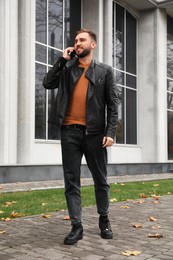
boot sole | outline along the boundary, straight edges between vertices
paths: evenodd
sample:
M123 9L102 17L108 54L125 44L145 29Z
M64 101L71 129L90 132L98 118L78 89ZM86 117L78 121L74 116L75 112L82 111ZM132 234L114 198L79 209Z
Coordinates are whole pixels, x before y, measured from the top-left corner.
M113 235L112 234L108 235L102 235L101 233L101 237L104 239L112 239L113 237Z
M69 245L73 245L77 243L79 241L77 240L82 240L83 238L83 234L82 234L78 237L79 238L73 241L67 240L65 241L64 239L64 244Z

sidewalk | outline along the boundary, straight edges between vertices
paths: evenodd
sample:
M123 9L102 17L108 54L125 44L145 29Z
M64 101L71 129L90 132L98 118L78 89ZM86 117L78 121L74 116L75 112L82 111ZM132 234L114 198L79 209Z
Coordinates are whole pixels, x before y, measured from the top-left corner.
M9 192L21 191L34 190L51 189L56 188L60 188L64 187L64 181L62 180L55 180L51 181L47 181L29 182L20 182L14 183L0 184L0 193ZM135 175L116 176L112 176L108 177L109 184L110 183L119 183L123 182L142 181L152 180L167 179L173 179L173 173L163 173L161 174L149 174L141 175L143 174ZM94 183L93 182L92 178L82 178L81 181L81 185L84 186L91 185Z
M60 211L51 214L50 218L43 218L43 215L19 218L9 222L0 222L0 260L62 260L60 259L69 260L77 259L86 260L98 260L102 259L111 260L122 260L126 259L143 260L173 260L173 195L162 196L159 200L152 198L134 200L130 200L125 202L115 203L111 203L110 208L110 215L111 223L114 234L114 238L110 240L105 240L100 238L98 226L98 217L95 206L83 209L83 216L84 236L83 240L78 241L77 245L71 246L63 245L64 236L71 230L70 221L62 219L67 215L67 211ZM111 178L111 182L123 182L132 181L132 179L145 181L149 179L149 176L125 176L119 177ZM150 175L150 179L158 179L173 178L173 174L161 174L160 176ZM124 256L123 253L128 250L141 253L136 256ZM32 185L24 188L38 189L45 188L39 183L36 187ZM141 228L135 228L134 224L141 224ZM7 190L4 185L0 191ZM47 188L52 188L49 181ZM86 180L83 180L83 185L86 184ZM59 187L59 181L55 184ZM155 237L149 237L150 234Z

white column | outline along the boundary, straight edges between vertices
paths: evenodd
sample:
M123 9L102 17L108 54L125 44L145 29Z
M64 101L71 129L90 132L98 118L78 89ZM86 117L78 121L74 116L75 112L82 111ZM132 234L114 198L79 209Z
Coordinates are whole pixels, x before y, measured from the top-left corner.
M157 79L156 96L157 94L156 102L157 112L156 116L157 120L156 132L157 136L157 144L158 150L157 154L158 158L158 162L168 161L167 160L167 91L166 93L167 85L167 80L166 82L167 74L167 51L166 53L167 47L167 16L164 9L157 9L156 20L157 18L157 73Z
M167 134L166 127L166 16L163 10L156 10L145 12L141 14L139 24L139 36L138 65L139 69L138 74L138 101L139 99L138 108L138 122L139 144L142 148L142 152L143 162L166 162L166 138Z
M0 66L0 164L9 164L16 163L17 127L17 88L18 66L18 25L17 21L18 17L18 0L1 0L0 3Z
M102 62L103 60L103 0L83 0L83 13L82 11L83 17L83 28L87 28L92 30L96 33L97 37L97 47L94 53L95 58L100 61Z
M107 0L105 1L104 2L104 35L103 46L104 58L104 62L112 66L112 41L113 43L112 36L112 30L113 10L112 8L113 4L112 0Z
M17 157L17 163L30 163L31 138L34 139L33 132L33 123L34 119L33 116L34 100L33 96L34 80L34 72L35 68L33 56L34 48L34 39L33 35L35 32L34 28L35 20L35 13L32 7L35 6L35 0L18 0L19 4L19 16L18 20L19 32L19 53L18 57L19 61L18 69L19 67L18 78L18 134Z

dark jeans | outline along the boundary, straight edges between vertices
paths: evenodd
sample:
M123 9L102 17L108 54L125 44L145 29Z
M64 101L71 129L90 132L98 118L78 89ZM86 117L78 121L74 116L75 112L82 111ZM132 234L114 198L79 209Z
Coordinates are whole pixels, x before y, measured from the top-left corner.
M62 155L64 175L65 187L65 192L66 200L70 218L72 224L74 224L81 221L82 216L81 215L82 210L80 189L81 165L82 156L85 155L86 161L92 175L94 183L96 202L97 206L97 210L100 215L104 215L108 214L109 202L109 186L107 182L107 152L106 148L103 148L102 145L103 135L85 135L85 130L73 129L70 128L66 129L61 129L61 137Z

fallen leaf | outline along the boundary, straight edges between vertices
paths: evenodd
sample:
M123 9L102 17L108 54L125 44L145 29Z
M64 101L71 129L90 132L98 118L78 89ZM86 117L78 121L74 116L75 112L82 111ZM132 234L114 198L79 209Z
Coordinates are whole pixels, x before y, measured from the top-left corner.
M140 193L140 197L143 198L147 198L148 196L142 193L141 195Z
M0 230L0 234L5 234L7 232L4 230Z
M122 186L123 186L127 185L124 183L119 184Z
M44 206L48 204L49 203L43 203L40 205Z
M154 230L159 229L162 227L160 226L152 226L151 228Z
M41 216L44 218L51 218L51 215L49 214L45 214Z
M156 187L160 186L160 184L153 184L154 187Z
M152 196L155 200L159 200L160 199L160 195L152 195Z
M128 206L120 206L120 208L127 209L130 207Z
M137 251L127 250L121 253L124 255L127 256L136 256L142 253L141 251Z
M144 200L137 200L139 201L135 201L134 204L142 204L146 201Z
M3 214L4 212L5 211L0 211L0 214Z
M2 221L6 222L11 221L11 218L7 217L8 218L1 218Z
M151 216L148 218L148 221L157 221L157 219L155 217Z
M155 200L152 202L155 204L160 204L162 202Z
M12 202L7 201L6 203L5 201L5 204L7 207L12 205L18 202L14 201L10 201Z
M120 189L116 189L112 191L116 193L122 191Z
M164 236L158 233L152 234L150 233L148 236L148 237L153 238L162 238Z
M110 202L117 202L117 199L115 198L111 199L110 198Z
M70 220L70 216L65 216L61 219L64 220Z
M11 212L10 217L15 218L21 217L23 215L20 213L16 212L12 211L14 212Z
M134 224L133 227L138 228L142 228L142 224Z

